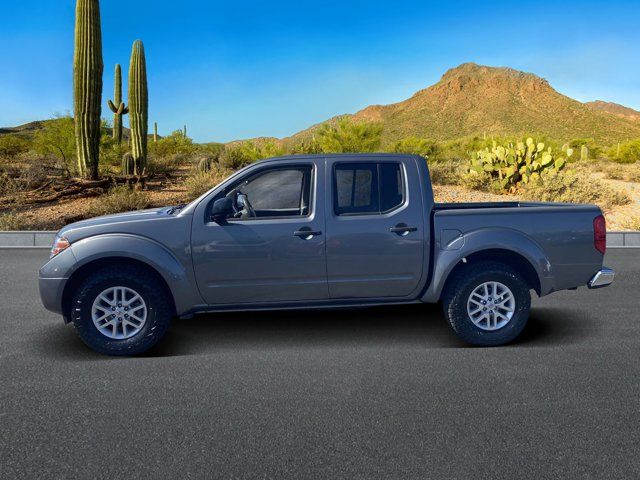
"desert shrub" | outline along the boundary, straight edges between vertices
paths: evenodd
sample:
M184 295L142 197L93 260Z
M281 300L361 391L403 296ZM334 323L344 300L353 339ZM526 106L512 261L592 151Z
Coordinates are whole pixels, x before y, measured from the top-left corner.
M49 174L53 165L49 162L41 161L36 162L30 162L20 169L20 175L17 179L22 190L28 190L39 187L47 181L49 177Z
M231 175L232 171L213 163L209 171L196 171L186 179L185 184L189 200L192 200L197 198L217 185Z
M429 162L429 170L432 183L440 185L462 185L465 174L464 166L463 162L456 160L445 160L443 161L439 161Z
M153 157L149 158L146 168L146 173L152 175L169 175L175 172L182 166L190 164L193 156L185 153L176 153L166 157Z
M150 203L150 196L148 192L138 190L126 185L122 185L111 188L108 193L100 197L99 202L90 209L90 215L95 216L112 214L130 211L140 210L149 207Z
M378 150L380 146L383 127L382 123L376 122L357 122L347 118L342 118L335 124L326 123L317 131L317 138L323 152L331 153L364 152L373 152Z
M19 186L17 182L10 176L3 171L0 175L0 195L5 195L14 193L19 190Z
M479 181L479 185L489 182L492 190L497 191L501 190L515 192L520 186L539 179L543 173L562 170L567 160L573 153L571 149L558 155L553 153L552 147L546 147L545 142L536 142L531 138L527 138L525 142L520 141L503 146L493 142L492 148L487 147L474 153L469 161L468 182L477 182L477 177L485 177Z
M401 140L400 140L389 146L388 151L396 153L401 153L419 155L427 159L435 158L438 152L438 144L435 142L430 140L414 137L407 137Z
M536 201L541 201L595 204L608 211L615 206L628 204L632 201L627 194L607 186L600 181L573 173L563 172L550 172L542 175L536 180L524 185L520 192L523 198Z
M621 180L629 182L635 182L640 183L640 163L627 164L607 163L602 166L601 170L608 179Z
M608 153L610 158L614 161L620 163L634 163L640 161L640 139L620 144L611 148Z
M12 134L0 136L0 158L10 159L14 159L20 155L27 152L30 147L30 142L26 139L20 136Z
M0 214L0 231L9 231L24 230L28 229L28 225L27 221L18 214L14 212L10 212L6 213Z
M120 166L122 157L126 152L130 150L130 146L125 142L119 144L109 135L103 134L101 138L100 149L100 165L107 165L115 167Z

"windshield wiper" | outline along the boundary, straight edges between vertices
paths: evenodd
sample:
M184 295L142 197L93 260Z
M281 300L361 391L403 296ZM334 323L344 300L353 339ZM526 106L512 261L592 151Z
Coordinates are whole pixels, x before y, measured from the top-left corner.
M181 205L174 206L170 208L167 212L167 214L173 214L177 211L183 209L188 204L179 204Z

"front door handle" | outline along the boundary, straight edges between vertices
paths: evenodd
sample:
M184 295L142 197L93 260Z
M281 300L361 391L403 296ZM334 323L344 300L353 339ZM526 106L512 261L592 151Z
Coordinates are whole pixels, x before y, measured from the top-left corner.
M411 227L403 223L402 223L390 228L390 232L395 233L402 236L406 235L410 232L414 232L417 231L417 227Z
M293 235L302 238L306 240L308 240L314 237L314 236L318 236L322 234L322 232L318 230L319 231L315 231L308 227L304 227L294 232Z

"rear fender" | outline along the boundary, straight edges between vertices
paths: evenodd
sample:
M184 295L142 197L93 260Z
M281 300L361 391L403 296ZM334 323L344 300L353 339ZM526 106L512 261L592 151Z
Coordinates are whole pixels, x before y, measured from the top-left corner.
M428 303L434 303L439 301L446 282L454 268L467 257L486 250L506 250L520 255L528 261L536 272L540 285L540 296L545 295L553 291L554 282L551 263L541 247L532 239L525 234L516 230L501 228L484 228L468 232L451 239L447 239L445 245L439 237L435 243L434 258L434 265L432 281L421 300Z

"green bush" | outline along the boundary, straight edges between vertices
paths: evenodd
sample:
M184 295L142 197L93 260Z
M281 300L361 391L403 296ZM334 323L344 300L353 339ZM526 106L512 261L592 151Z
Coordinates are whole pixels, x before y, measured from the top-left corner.
M99 202L90 209L90 215L95 216L114 214L124 212L139 210L149 207L150 203L150 196L148 192L138 190L126 185L121 185L112 188L107 194L100 197Z
M640 139L620 144L610 149L609 152L609 157L615 162L628 164L629 163L634 163L640 161Z
M177 154L193 154L198 148L188 136L187 138L181 130L173 131L169 136L160 139L156 142L150 142L148 147L150 153L156 157L168 157Z
M13 134L9 134L0 136L0 158L13 159L29 150L30 146L30 142L24 138Z
M581 152L580 160L597 159L602 156L602 147L597 144L593 138L577 138L570 141L568 145L572 149L577 152ZM584 148L586 148L586 152L588 153L588 157L584 159Z

